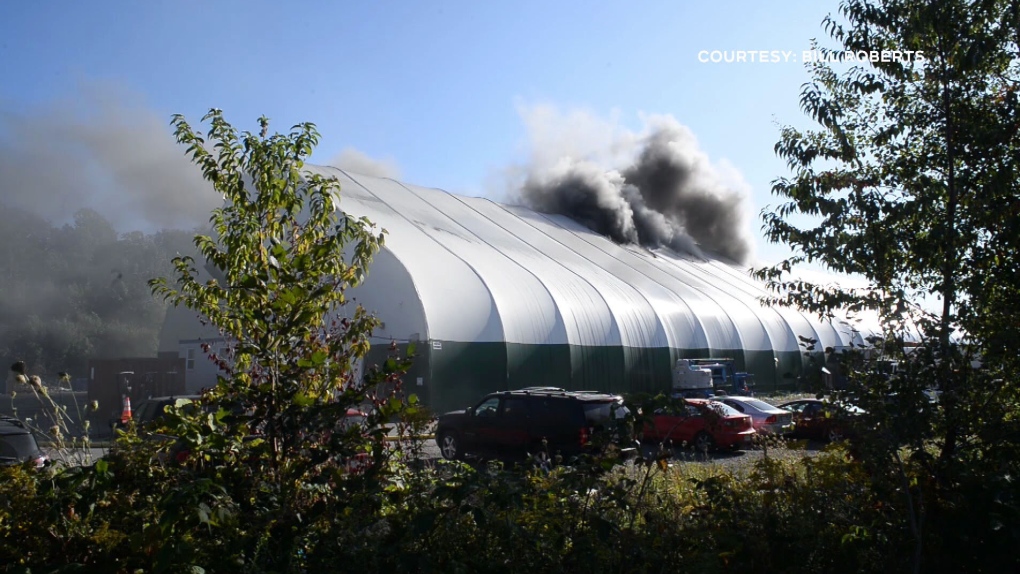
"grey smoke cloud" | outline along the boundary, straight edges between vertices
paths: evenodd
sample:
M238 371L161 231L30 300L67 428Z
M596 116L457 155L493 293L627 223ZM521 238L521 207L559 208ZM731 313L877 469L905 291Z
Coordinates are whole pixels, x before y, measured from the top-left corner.
M635 134L583 111L559 116L549 105L522 109L532 139L531 162L519 186L519 198L528 206L539 211L564 215L620 243L636 243L650 247L666 246L701 257L702 249L742 264L750 259L753 249L747 226L747 186L740 178L711 163L691 132L670 116L652 116L645 119L644 133Z
M621 243L636 243L640 239L634 224L634 217L630 204L619 192L623 181L619 173L612 171L608 172L591 162L564 158L551 169L543 173L534 174L528 178L522 190L522 195L530 207L542 212L568 215L580 223Z
M29 110L0 109L0 202L35 213L55 223L70 222L77 210L86 207L98 211L120 232L139 230L148 232L169 228L194 228L208 222L210 210L218 206L221 200L185 155L185 149L174 141L168 118L134 100L130 93L109 84L90 84L80 88L73 100L59 101Z
M169 114L158 113L132 93L112 83L92 82L81 85L74 97L25 110L15 110L0 102L0 204L34 213L56 224L71 223L77 210L88 207L98 212L119 232L137 231L152 232L164 229L192 229L206 226L212 210L222 205L222 200L174 139ZM400 171L394 161L374 159L356 149L346 148L337 155L330 164L358 173L383 177L399 177ZM190 119L193 127L200 130L197 117Z
M358 174L384 178L400 179L401 171L396 162L390 159L376 159L356 149L348 147L342 150L327 164L343 170Z

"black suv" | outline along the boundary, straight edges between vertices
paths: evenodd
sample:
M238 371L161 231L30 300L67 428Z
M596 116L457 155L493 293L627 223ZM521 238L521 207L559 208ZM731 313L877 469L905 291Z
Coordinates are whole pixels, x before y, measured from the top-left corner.
M436 433L436 441L444 458L461 460L466 453L497 455L526 453L569 456L582 453L589 447L594 433L601 430L618 431L623 425L628 412L620 396L589 391L571 391L547 387L534 387L525 389L492 393L483 398L477 405L464 410L449 412L439 417Z
M20 420L5 416L0 416L0 465L9 465L27 463L32 463L37 467L42 467L47 463L48 457L40 450L35 436L31 430L24 425Z

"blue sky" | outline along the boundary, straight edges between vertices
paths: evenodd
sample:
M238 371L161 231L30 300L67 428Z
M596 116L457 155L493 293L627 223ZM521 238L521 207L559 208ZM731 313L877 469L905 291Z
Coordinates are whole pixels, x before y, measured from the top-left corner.
M836 1L786 1L779 3L741 1L691 2L650 0L643 2L292 2L178 1L3 2L0 8L0 117L32 118L65 104L71 116L91 113L87 106L73 106L97 91L141 109L165 125L173 113L181 112L195 123L208 107L222 108L233 123L254 130L256 117L266 114L280 130L302 120L316 122L324 138L313 160L325 162L347 147L396 164L404 181L470 194L487 194L494 175L512 164L527 161L530 137L525 116L537 106L550 106L565 115L581 110L587 117L638 132L642 114L668 114L693 131L710 160L727 163L740 173L750 193L749 232L758 235L758 209L777 201L769 195L769 182L786 171L773 152L780 123L807 124L798 107L799 87L808 79L802 63L701 63L697 54L703 50L787 50L799 55L814 38L824 38L821 19L838 8ZM757 256L774 260L785 251L756 240ZM0 136L16 133L0 121Z

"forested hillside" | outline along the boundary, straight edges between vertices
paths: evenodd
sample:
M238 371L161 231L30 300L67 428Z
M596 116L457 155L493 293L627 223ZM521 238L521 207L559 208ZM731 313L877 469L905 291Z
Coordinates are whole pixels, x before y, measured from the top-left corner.
M0 229L0 358L6 364L23 359L34 372L68 371L74 376L83 376L87 360L97 358L154 355L166 305L151 296L147 280L171 272L170 260L177 253L193 253L192 231L167 230L149 234L134 232L119 234L101 214L91 209L78 210L72 223L57 225L29 212L0 204L5 217Z

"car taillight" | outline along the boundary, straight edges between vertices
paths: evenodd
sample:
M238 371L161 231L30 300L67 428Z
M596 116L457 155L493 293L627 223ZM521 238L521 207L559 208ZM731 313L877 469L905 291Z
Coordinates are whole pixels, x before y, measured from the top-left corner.
M765 421L766 424L772 424L777 422L777 416L775 415L770 415Z
M582 447L587 444L589 440L589 429L583 426L580 430L580 443Z
M738 418L733 418L725 420L725 425L730 428L739 429L749 428L752 427L751 418L747 416L745 416Z
M190 450L181 450L176 454L175 458L178 463L183 463L189 458L190 454Z

